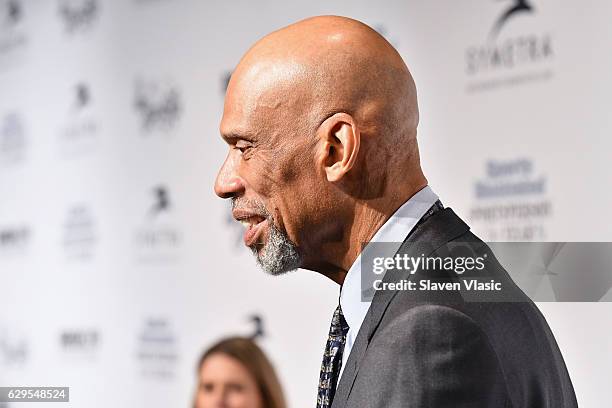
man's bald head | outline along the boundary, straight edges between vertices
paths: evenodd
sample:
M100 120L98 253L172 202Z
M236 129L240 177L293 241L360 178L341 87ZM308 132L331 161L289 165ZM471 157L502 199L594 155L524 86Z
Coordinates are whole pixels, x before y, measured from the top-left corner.
M234 71L227 88L221 132L232 149L218 176L216 188L218 196L235 198L235 203L251 203L250 209L266 207L266 213L305 259L301 266L323 269L312 256L324 242L337 242L346 247L347 234L348 220L357 225L364 208L382 218L387 216L426 183L420 167L416 135L419 116L414 81L401 56L380 34L361 22L344 17L322 16L307 19L273 32L260 40L248 50ZM265 239L260 239L252 248L258 244L265 248ZM364 232L358 239L369 239Z
M405 150L412 146L418 122L418 108L414 81L402 58L387 40L370 27L356 20L335 16L320 16L303 20L271 33L260 40L246 53L236 68L228 87L226 106L235 104L235 97L245 99L244 109L251 113L258 108L263 112L273 112L276 117L283 109L288 114L298 114L307 131L320 124L328 117L337 112L345 112L353 116L360 127L363 136L376 137L377 143L384 144L403 143ZM403 159L401 152L394 152Z

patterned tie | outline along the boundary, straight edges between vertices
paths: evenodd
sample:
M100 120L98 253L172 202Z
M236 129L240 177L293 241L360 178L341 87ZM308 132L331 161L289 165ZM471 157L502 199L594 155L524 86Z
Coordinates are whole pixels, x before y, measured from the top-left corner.
M342 356L346 340L346 337L349 327L342 313L340 305L339 304L333 315L330 329L321 367L317 399L317 408L328 408L331 406L335 392L339 374L342 363Z
M332 404L342 363L342 356L346 341L346 337L349 327L343 315L340 304L338 306L333 315L330 329L321 367L317 398L317 408L329 408ZM445 208L438 199L421 218L412 230L409 235L427 219L437 212Z

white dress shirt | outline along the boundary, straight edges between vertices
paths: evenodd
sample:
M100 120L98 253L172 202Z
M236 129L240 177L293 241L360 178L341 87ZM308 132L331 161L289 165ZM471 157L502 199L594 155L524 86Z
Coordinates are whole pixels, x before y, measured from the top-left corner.
M414 195L399 208L383 225L372 238L370 242L386 242L384 249L388 253L376 255L393 257L408 234L427 211L439 198L428 185ZM361 258L361 253L355 260L348 272L341 288L340 297L340 303L342 311L349 328L342 357L342 363L339 378L342 374L356 337L372 301L362 301ZM378 275L375 279L382 279L383 275ZM367 245L363 251L369 250Z

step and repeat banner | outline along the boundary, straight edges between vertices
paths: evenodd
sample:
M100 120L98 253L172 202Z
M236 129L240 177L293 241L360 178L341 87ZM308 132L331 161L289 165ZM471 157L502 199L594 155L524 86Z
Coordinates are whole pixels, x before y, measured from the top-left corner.
M228 203L213 195L213 181L227 151L218 131L225 88L234 65L253 42L270 31L311 15L338 14L360 19L378 30L398 49L413 72L419 92L421 115L419 133L422 161L430 184L445 205L453 207L483 239L498 241L612 241L608 211L612 206L612 116L610 112L612 88L612 3L602 0L576 2L547 0L331 1L232 0L221 2L189 0L0 0L0 386L70 386L71 407L189 407L195 388L197 359L209 344L228 335L254 336L275 365L291 408L314 405L320 363L331 316L338 300L338 286L320 275L302 270L276 278L262 273L241 241L242 227L231 219ZM597 295L600 302L549 302L540 304L562 348L581 407L601 407L612 364L611 293ZM539 283L555 299L549 276Z

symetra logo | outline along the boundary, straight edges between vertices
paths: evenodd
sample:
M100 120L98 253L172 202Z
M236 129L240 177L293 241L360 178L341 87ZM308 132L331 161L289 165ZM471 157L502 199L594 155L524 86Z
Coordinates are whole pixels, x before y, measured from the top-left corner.
M156 216L161 213L169 211L170 207L170 202L168 190L164 185L160 185L153 188L154 198L154 202L150 209L149 213L153 216Z
M490 37L497 37L500 31L509 19L514 16L521 15L519 14L533 13L534 9L528 1L524 0L514 0L512 6L504 11L502 15L497 19L490 33Z
M254 325L253 330L250 336L248 336L252 339L257 339L265 337L264 322L264 320L262 316L258 314L254 314L249 317L249 319L253 324Z
M175 223L176 214L173 210L175 204L168 186L164 184L158 184L151 188L144 208L145 216L142 222L136 229L134 241L135 245L135 252L138 262L149 264L165 264L177 262L182 239L182 235L181 231Z
M60 130L58 136L58 142L60 153L63 157L68 158L80 157L95 151L96 144L100 126L98 120L94 117L93 100L91 86L84 81L80 81L69 88L70 99L67 103L67 111L66 122Z
M488 31L488 35L478 44L467 47L465 51L465 71L470 82L467 87L468 92L480 91L505 86L515 86L523 83L550 79L553 75L551 64L555 55L554 39L548 27L543 27L542 19L536 18L547 11L535 5L535 0L513 0L512 2L506 1L495 1L506 5L496 12L491 22L484 27Z

